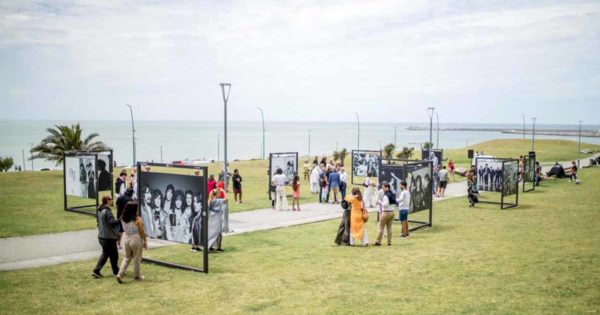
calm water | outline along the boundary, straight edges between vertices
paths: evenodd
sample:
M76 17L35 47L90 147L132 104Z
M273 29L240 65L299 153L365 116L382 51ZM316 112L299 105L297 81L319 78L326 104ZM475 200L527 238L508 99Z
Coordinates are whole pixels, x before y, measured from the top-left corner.
M161 144L163 149L163 161L205 159L217 159L217 154L220 150L219 160L223 160L223 125L219 122L193 121L136 121L137 157L139 161L161 161ZM329 154L337 148L346 148L350 150L357 148L357 123L321 122L266 122L266 157L271 152L298 152L302 155L307 155L309 148L309 129L311 133L310 155ZM25 160L29 157L31 143L37 144L47 134L46 129L56 124L70 124L75 122L63 121L0 121L0 156L12 156L16 164L22 165L22 150L25 150ZM386 144L394 141L394 125L397 129L396 140L397 146L415 146L429 139L429 130L409 131L406 127L413 126L425 127L426 123L397 124L361 123L360 148L377 150ZM115 158L120 165L132 164L131 124L127 121L81 121L81 125L85 135L94 132L100 133L100 139L113 148ZM228 122L228 159L247 159L260 157L262 145L262 127L260 122ZM457 148L491 139L504 138L522 138L522 135L513 135L494 132L440 131L440 148ZM523 125L515 124L440 124L440 128L448 127L485 128L505 128L520 129ZM536 128L577 129L575 125L536 125ZM35 159L34 170L45 167L56 168L54 164ZM552 138L578 140L574 137L536 136L536 140ZM600 138L581 138L584 142L600 144ZM584 129L599 130L600 126L588 126ZM31 161L26 161L26 170L31 169ZM432 141L436 142L436 131L434 130Z

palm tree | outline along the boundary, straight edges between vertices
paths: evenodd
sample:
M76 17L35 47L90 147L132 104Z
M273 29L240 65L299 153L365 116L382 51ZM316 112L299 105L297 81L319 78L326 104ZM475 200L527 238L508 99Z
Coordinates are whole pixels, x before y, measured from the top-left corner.
M409 147L411 148L405 147L403 147L401 152L400 152L395 156L399 159L410 159L414 152L414 147Z
M41 143L32 148L33 156L28 160L35 159L45 159L49 161L56 161L57 166L63 162L64 154L70 151L82 151L93 152L109 150L110 148L102 142L95 139L100 136L96 133L93 133L89 135L82 140L82 130L79 124L75 124L70 126L60 125L56 125L55 128L47 128L49 135L41 141Z
M347 149L346 148L342 148L340 152L339 151L340 155L340 159L343 166L346 157L348 153Z
M395 149L395 145L391 143L389 144L388 144L383 148L383 152L384 158L388 160L388 161L393 158L393 154Z

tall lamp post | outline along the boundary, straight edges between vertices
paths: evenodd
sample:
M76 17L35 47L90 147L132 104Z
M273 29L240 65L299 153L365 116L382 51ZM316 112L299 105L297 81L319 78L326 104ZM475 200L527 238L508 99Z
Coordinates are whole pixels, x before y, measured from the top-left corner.
M397 147L397 128L398 127L394 126L394 146Z
M218 134L217 141L217 148L218 152L217 153L217 166L220 162L220 134Z
M436 147L436 149L439 149L439 133L440 129L439 124L439 116L437 112L434 114L436 114L437 130Z
M428 107L427 110L428 110L428 114L430 121L430 125L429 132L430 130L429 139L429 147L428 152L430 153L433 148L432 141L432 120L435 107Z
M125 105L128 106L130 110L131 119L132 129L132 141L133 159L133 165L135 168L136 162L136 150L135 135L134 118L132 110L132 105L128 104Z
M526 115L522 114L523 124L523 140L525 140L526 127L525 116Z
M160 158L162 164L163 162L163 146L161 143L160 148Z
M581 146L581 141L582 123L584 121L580 120L579 121L579 132L578 149L578 156L577 167L579 170L580 166L580 162Z
M261 113L262 125L262 158L264 161L265 157L265 129L264 114L263 110L261 107L257 107L258 111L259 109Z
M535 151L535 129L536 117L532 117L531 120L532 118L532 151Z
M25 159L24 149L22 149L22 155L23 171L25 171L26 170L26 166Z
M360 125L359 116L358 112L355 112L357 120L357 150L360 150Z
M224 103L224 158L223 175L223 179L225 187L226 192L228 188L228 173L227 167L228 169L227 152L227 103L229 96L231 87L231 83L219 83L222 91L222 95ZM223 229L225 233L229 233L228 218L229 210L227 206L224 213L224 227Z

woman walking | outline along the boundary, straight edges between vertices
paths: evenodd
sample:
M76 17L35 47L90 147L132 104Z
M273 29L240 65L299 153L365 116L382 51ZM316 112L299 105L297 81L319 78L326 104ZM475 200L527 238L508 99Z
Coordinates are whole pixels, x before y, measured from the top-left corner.
M297 206L297 211L300 211L299 201L300 197L300 181L299 176L296 175L292 183L292 187L293 191L292 196L292 211L296 211L295 206L296 204Z
M365 212L363 198L359 188L352 188L352 195L346 197L346 201L351 205L351 209L350 224L351 234L349 239L349 243L352 247L356 241L360 239L362 246L368 246L368 238L366 229L365 224ZM368 213L367 216L368 219Z
M219 188L212 191L209 198L209 211L208 234L208 246L211 250L215 250L212 245L216 245L216 251L221 252L223 251L221 247L222 239L222 235L224 220L224 209L227 205L228 198L224 190Z
M134 260L134 279L139 281L144 278L140 275L140 271L143 249L148 249L146 236L144 230L144 224L141 218L137 216L137 212L138 204L134 202L129 202L126 206L121 222L124 230L122 243L124 244L124 251L125 257L122 262L120 269L115 279L120 283L123 283L122 279L131 261Z
M119 238L118 228L119 224L119 220L115 219L110 208L113 204L113 199L109 196L104 196L102 199L102 205L97 209L96 213L98 232L98 239L102 249L102 253L98 260L97 264L93 271L92 276L96 278L104 277L100 272L103 267L110 258L113 275L117 275L119 271L117 242Z

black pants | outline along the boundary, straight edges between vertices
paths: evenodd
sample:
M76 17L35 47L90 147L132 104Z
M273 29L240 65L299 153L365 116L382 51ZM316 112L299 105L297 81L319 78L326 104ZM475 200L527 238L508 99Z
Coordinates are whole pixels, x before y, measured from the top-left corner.
M100 271L106 263L109 258L110 260L113 275L117 275L119 271L118 261L118 257L117 240L113 240L99 239L99 242L102 248L102 253L98 260L96 267L94 269L94 273L100 273Z
M339 225L337 234L335 239L335 243L339 245L348 245L351 231L350 233L350 210L344 210L343 216Z
M576 173L572 173L574 174L571 174L571 180L577 180L577 176Z

